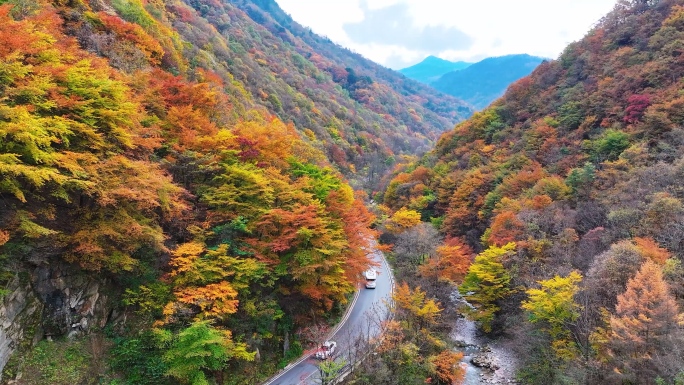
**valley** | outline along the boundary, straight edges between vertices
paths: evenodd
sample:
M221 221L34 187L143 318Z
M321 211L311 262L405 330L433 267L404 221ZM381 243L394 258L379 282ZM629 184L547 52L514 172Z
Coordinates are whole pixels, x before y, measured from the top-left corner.
M0 385L280 385L301 384L392 385L397 384L684 385L684 113L684 3L680 0L619 0L574 42L567 43L569 25L529 41L513 38L538 22L551 31L553 12L538 20L521 2L519 31L503 31L503 21L485 28L452 12L454 22L444 21L445 10L412 1L330 3L338 33L333 40L296 21L275 0L0 0ZM566 42L552 59L540 46L560 37ZM347 47L370 47L379 65ZM384 65L414 62L417 56L426 60L398 72Z

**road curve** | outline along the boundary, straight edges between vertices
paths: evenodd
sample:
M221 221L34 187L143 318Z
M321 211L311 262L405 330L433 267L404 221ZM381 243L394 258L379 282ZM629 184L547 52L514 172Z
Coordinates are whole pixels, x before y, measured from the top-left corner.
M378 322L387 318L388 310L386 304L391 297L393 285L393 277L391 271L382 253L373 247L370 252L373 260L380 264L378 277L376 289L368 289L361 287L356 299L342 324L337 327L330 339L338 342L338 349L335 356L339 359L346 357L349 350L349 343L360 335L368 337L375 337L380 332ZM262 385L311 385L319 383L318 365L320 361L308 354L274 377L273 377Z

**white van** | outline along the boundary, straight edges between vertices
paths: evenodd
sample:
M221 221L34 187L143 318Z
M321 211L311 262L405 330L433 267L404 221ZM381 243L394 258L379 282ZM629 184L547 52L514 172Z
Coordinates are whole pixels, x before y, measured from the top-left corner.
M364 276L366 279L365 287L368 289L375 289L376 287L377 272L374 268L370 268L364 272Z
M333 356L334 353L337 346L337 342L330 340L329 341L325 341L316 352L315 355L316 358L323 360L327 359Z

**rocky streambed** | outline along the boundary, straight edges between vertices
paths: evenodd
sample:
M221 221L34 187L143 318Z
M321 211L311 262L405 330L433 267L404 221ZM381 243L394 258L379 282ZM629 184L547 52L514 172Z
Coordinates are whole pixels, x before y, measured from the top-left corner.
M475 323L465 318L458 318L455 322L450 337L456 344L459 350L464 354L463 363L466 369L464 385L497 384L517 384L515 373L517 366L517 360L507 340L491 340L479 334ZM461 298L456 298L455 302L463 303Z

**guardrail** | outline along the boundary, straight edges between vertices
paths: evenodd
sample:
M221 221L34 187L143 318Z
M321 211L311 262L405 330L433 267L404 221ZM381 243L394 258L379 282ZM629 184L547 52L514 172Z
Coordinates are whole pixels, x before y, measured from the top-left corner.
M332 336L339 331L339 330L349 318L354 307L357 301L361 291L357 288L351 303L347 308L341 320L337 325L328 335L326 339L331 339ZM276 381L285 374L289 371L289 369L299 364L307 359L311 356L311 353L304 353L298 360L289 364L278 372L278 373L262 384L263 385L269 385Z
M360 290L358 286L351 303L347 308L343 317L334 329L330 332L328 334L326 339L331 339L345 324L349 318L360 295ZM289 364L275 375L261 385L270 385L284 375L293 367L298 365L310 357L312 353L305 353L296 361ZM387 272L390 283L390 293L394 293L395 287L395 279L391 268L383 253L375 248L375 241L373 241L373 247L378 254L379 252L383 264ZM335 378L331 380L330 385L339 384L347 376L353 372L354 366L350 364L347 364L339 371ZM358 365L376 349L373 347L355 364ZM388 314L388 318L392 318L391 311ZM307 379L315 374L313 372ZM392 301L391 295L388 301Z
M369 356L375 352L377 345L370 348L366 354L353 365L349 364L349 363L342 367L335 377L329 382L325 385L336 385L341 383L346 377L352 373L354 368L359 365ZM381 255L384 266L389 275L390 285L390 293L394 293L395 285L395 281L393 273L390 266L383 253L378 250ZM393 319L393 314L390 307L388 314L388 320ZM391 296L388 301L393 301Z

